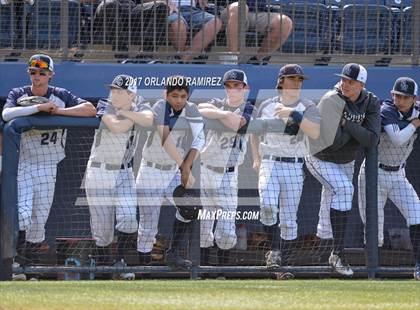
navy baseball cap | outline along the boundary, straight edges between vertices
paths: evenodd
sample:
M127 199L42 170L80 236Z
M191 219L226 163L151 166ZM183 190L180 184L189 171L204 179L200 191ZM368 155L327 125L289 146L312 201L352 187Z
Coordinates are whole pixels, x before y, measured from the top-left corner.
M280 68L278 76L280 78L292 76L299 76L303 78L304 79L308 79L308 76L304 75L304 74L303 70L301 66L297 64L288 64Z
M367 79L367 70L362 65L354 63L349 63L344 66L341 74L334 74L336 75L346 79L357 81L364 83L366 83Z
M53 72L54 70L54 66L52 58L50 56L43 54L36 54L32 56L31 56L28 62L28 69L45 69Z
M223 84L224 84L228 81L237 81L242 82L246 85L248 84L247 79L246 73L244 71L237 69L231 69L224 74L223 79Z
M405 96L417 96L418 94L418 86L416 82L412 79L408 77L399 77L395 82L392 90L391 93L395 94L399 94Z
M113 80L112 83L108 85L108 87L113 88L124 89L129 91L135 94L137 93L137 81L131 76L123 74L119 74L121 75L117 75Z

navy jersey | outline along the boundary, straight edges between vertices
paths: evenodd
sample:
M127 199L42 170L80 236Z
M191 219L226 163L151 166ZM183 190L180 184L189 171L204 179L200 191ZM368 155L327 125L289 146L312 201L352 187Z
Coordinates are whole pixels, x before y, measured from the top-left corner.
M66 131L63 129L55 129L53 130L32 130L24 132L21 137L20 148L20 161L30 162L38 164L42 164L55 165L65 157L64 149L66 136ZM49 86L46 95L44 96L54 103L60 108L66 108L75 106L87 101L72 94L72 93L65 89L57 87ZM33 96L30 85L12 89L9 93L5 104L4 109L17 107L17 101L21 98L31 96Z
M179 111L175 111L166 100L160 100L153 105L152 110L154 114L154 124L159 126L169 126L172 119L176 119L180 117L184 118L190 124L190 130L186 131L178 128L177 121L172 129L168 138L172 138L179 153L184 157L189 149L195 149L201 151L204 145L205 141L203 129L204 127L202 118L196 105L191 102L187 102L183 109ZM143 149L143 159L163 165L174 164L174 160L170 156L164 149L159 134L155 131L151 131Z
M419 103L414 104L408 113L404 113L400 112L391 99L383 102L381 109L381 119L383 131L382 130L380 142L378 148L378 159L380 163L391 166L400 166L406 161L413 149L413 145L417 135L415 132L416 128L410 123L413 119L419 117ZM391 136L404 134L405 138L399 143L394 142Z

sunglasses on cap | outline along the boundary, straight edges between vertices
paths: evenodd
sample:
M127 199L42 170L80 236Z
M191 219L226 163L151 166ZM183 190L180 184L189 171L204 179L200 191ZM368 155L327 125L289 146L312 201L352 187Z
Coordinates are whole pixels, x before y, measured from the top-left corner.
M29 69L28 71L30 75L36 75L38 72L40 76L47 76L49 71L49 70L42 69L40 70Z
M50 68L49 64L49 60L47 60L40 58L37 58L30 60L28 64L30 68L48 69L47 70Z

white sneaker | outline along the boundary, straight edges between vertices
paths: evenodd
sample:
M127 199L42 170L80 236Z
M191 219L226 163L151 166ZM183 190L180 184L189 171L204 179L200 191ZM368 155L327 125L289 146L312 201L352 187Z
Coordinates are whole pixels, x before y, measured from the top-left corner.
M275 251L271 251L267 252L265 256L266 260L266 267L270 269L280 268L281 262L281 258L280 251L276 250Z
M130 272L126 273L122 272L123 273L114 273L112 278L114 279L112 280L135 280L135 274ZM112 266L119 267L125 267L128 265L124 262L123 258L122 260L117 262Z
M329 263L333 270L342 275L350 277L353 275L353 271L349 265L344 262L343 261L341 257L333 253L332 252L329 258Z
M26 281L27 279L26 275L22 273L13 273L12 276L12 281ZM20 266L20 264L16 262L13 262L12 267L15 268L19 268Z

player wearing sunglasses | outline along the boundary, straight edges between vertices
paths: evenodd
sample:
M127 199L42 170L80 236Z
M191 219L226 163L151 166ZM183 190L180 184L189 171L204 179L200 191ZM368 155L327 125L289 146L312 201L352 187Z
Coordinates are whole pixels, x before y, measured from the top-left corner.
M26 265L33 265L39 263L39 254L42 242L45 238L45 227L53 200L57 168L57 164L66 156L64 151L66 136L66 130L62 129L44 130L33 129L22 133L20 142L19 165L17 177L18 189L18 204L19 234L15 264ZM74 95L65 89L49 85L54 73L53 60L48 55L38 54L32 56L29 60L27 71L31 81L31 85L15 88L9 92L2 114L4 121L9 121L19 117L34 115L54 115L88 117L96 116L96 110L91 103ZM19 103L24 97L37 96L47 98L46 102L22 107ZM27 278L24 274L16 275L12 277L17 280L23 280Z

